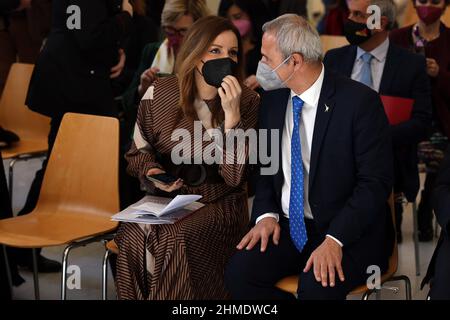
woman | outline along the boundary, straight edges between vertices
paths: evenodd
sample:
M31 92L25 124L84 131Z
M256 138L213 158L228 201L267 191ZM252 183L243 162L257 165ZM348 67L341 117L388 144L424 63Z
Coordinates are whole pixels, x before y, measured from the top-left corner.
M222 0L219 9L219 15L229 19L238 29L242 38L243 44L243 52L245 71L245 79L244 84L254 90L259 87L255 74L257 69L258 63L261 57L261 53L262 27L264 23L270 20L269 15L264 4L261 0Z
M205 0L190 1L188 0L166 0L161 17L162 28L166 36L165 41L149 43L145 46L142 52L140 63L135 73L131 83L123 96L123 108L125 112L127 127L127 133L131 133L135 122L137 109L140 100L146 91L158 77L173 73L175 65L175 59L184 36L191 25L197 20L209 14Z
M117 268L117 290L119 299L223 299L228 297L223 279L225 265L246 228L249 219L245 186L246 161L217 163L208 165L203 161L201 165L176 165L172 162L171 151L180 143L171 139L172 132L178 129L194 134L194 128L200 126L203 137L216 127L227 142L235 129L250 129L256 126L259 97L253 90L241 86L242 48L239 32L232 23L221 17L210 16L198 20L188 31L178 57L177 76L158 78L143 98L139 108L133 146L126 156L129 163L128 169L130 174L138 178L153 193L173 196L177 194L198 194L204 196L201 200L206 206L178 223L171 225L142 226L137 224L125 223L121 225L115 239L119 249ZM170 186L149 182L146 176L166 172L181 178ZM214 146L214 142L193 141L190 155L182 155L188 160L202 156L202 151ZM222 146L215 150L228 159L231 153L235 159L248 159L248 142L242 152ZM195 147L199 142L202 148Z
M430 141L419 144L419 158L427 165L427 175L418 210L419 226L419 241L429 241L433 240L431 193L439 166L442 161L450 133L450 30L440 20L450 2L450 0L413 0L419 19L416 24L392 31L390 37L391 41L410 50L424 55L427 59L427 71L430 78L432 89L433 113L433 123Z

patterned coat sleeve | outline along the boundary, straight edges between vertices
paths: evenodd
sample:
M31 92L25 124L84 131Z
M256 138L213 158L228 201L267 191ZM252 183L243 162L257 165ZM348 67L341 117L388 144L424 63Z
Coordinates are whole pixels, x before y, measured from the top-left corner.
M146 179L146 175L149 170L155 168L159 168L163 170L162 166L156 161L156 155L154 146L155 142L155 137L153 133L153 120L150 108L153 100L142 100L139 107L134 133L133 143L130 150L126 153L125 157L128 162L127 170L129 174L138 178L148 191L154 191L154 184Z
M246 174L246 169L248 162L250 150L256 146L250 145L251 140L247 139L246 136L253 136L247 130L252 129L256 129L260 99L258 95L253 92L246 97L243 97L241 101L241 120L232 131L231 130L224 135L224 145L223 160L219 167L219 173L224 179L226 184L232 187L237 187L244 181ZM257 138L257 131L255 131L256 135Z

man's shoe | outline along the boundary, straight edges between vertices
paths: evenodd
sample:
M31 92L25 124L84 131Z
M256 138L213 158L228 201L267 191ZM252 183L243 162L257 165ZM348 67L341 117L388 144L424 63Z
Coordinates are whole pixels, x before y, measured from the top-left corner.
M13 286L17 287L24 283L25 281L25 279L21 277L19 273L17 271L16 273L12 273L12 282Z
M51 260L39 254L38 259L38 272L43 273L53 273L60 272L62 268L62 267L61 263L57 261ZM31 271L33 271L33 265L32 261L30 261L25 264L21 264L19 265L25 267Z

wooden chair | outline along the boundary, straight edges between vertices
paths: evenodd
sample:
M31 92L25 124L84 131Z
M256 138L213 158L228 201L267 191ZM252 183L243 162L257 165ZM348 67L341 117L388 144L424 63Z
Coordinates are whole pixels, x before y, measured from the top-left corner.
M366 285L362 285L356 288L349 293L349 295L358 295L362 294L362 300L368 300L371 294L376 293L378 298L381 290L384 284L388 282L397 281L404 281L406 290L406 299L411 300L412 296L411 289L411 285L410 281L408 277L403 275L399 276L394 276L397 270L398 264L398 248L396 240L394 244L393 252L389 260L389 264L388 269L385 274L381 275L381 282L380 280L381 288L379 289L369 289ZM281 279L276 285L276 287L286 292L296 295L298 287L299 278L298 274ZM389 199L389 204L391 209L393 222L395 227L395 219L394 198L392 193ZM396 288L389 288L397 291L399 290Z
M105 234L117 229L118 223L111 221L111 216L119 211L118 176L119 144L119 127L118 120L113 118L68 113L64 116L45 174L37 206L30 214L0 221L0 244L7 246L23 248L37 248L62 245L67 245L64 251L61 291L61 298L66 299L66 283L67 261L70 250L103 239ZM33 258L35 293L36 299L39 299L39 290L36 249L33 249Z
M349 43L345 37L343 36L321 35L323 36L320 36L324 53L332 49L339 48L348 45Z
M50 118L41 115L30 110L25 104L26 97L30 80L34 66L30 64L14 63L11 67L3 93L0 102L0 125L6 129L10 130L19 135L20 141L11 147L2 150L3 159L10 159L9 168L9 186L11 201L13 196L13 168L17 161L27 160L34 158L45 157L48 149L48 143L47 139L50 127Z

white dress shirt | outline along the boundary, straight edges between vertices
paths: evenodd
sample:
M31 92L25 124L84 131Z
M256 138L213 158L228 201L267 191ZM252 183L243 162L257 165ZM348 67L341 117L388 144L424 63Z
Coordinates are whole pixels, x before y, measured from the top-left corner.
M373 85L372 89L379 92L380 86L385 65L390 42L388 37L382 44L370 52L374 58L372 59L371 64L372 75ZM360 81L361 79L364 62L363 63L362 56L367 52L362 49L358 46L357 51L356 60L355 60L351 76L351 80Z
M291 183L291 143L294 125L293 120L293 115L292 98L297 95L304 103L301 114L301 118L299 132L300 136L302 157L304 172L304 215L305 219L314 219L308 199L309 193L309 179L311 152L314 129L319 100L324 78L324 67L322 64L322 70L318 78L312 86L300 95L291 90L291 94L287 106L284 126L283 131L281 151L282 155L282 167L284 179L282 190L281 208L285 217L289 218L289 210ZM256 223L267 217L271 217L279 221L279 217L278 213L266 213L257 218ZM342 243L331 235L327 235L342 246Z

